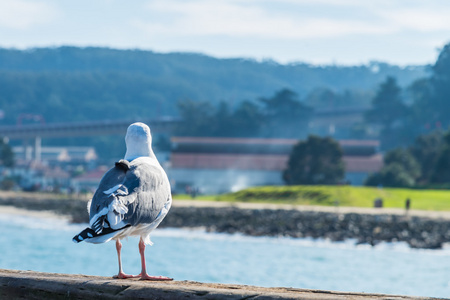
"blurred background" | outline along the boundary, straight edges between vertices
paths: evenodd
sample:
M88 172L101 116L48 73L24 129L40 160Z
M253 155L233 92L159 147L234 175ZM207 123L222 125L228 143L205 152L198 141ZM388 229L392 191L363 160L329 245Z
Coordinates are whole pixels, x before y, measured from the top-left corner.
M113 0L64 2L50 0L34 1L0 1L0 134L3 138L2 150L3 188L78 191L94 188L108 165L122 157L125 149L122 137L127 124L136 121L148 122L153 129L156 153L171 177L175 193L195 188L204 193L236 191L247 186L304 183L321 183L386 186L445 186L450 180L449 162L446 154L450 90L449 8L445 1L379 1L375 3L348 0L336 1L201 1L135 1L128 3ZM329 138L337 142L344 171L328 180L301 179L296 181L284 173L294 145L310 135Z
M161 227L204 227L208 232L174 228L157 230L154 238L158 242L150 262L153 271L176 278L201 281L388 293L442 297L450 295L449 269L450 213L450 128L450 6L446 0L374 1L332 0L198 0L68 1L46 0L0 0L0 190L1 204L31 209L48 209L79 217L74 222L87 222L86 203L107 169L124 156L126 127L137 120L151 126L155 153L169 176L176 202ZM7 233L0 236L2 268L110 276L116 269L113 245L73 245L70 238L87 224L68 224L66 220L37 218L1 205L0 223ZM286 210L219 208L211 201L208 208L175 205L191 197L209 200L278 204L304 205L302 213L288 205ZM127 257L137 257L135 244L128 247ZM267 237L215 234L208 231L263 236ZM139 269L138 259L129 268Z

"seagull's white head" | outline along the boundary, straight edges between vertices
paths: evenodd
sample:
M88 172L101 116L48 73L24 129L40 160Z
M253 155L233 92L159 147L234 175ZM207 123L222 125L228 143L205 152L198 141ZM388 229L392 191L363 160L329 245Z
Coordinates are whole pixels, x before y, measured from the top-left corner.
M139 157L155 157L151 147L152 139L150 129L145 123L137 122L132 124L128 127L126 137L125 135L126 149L125 159L130 161Z

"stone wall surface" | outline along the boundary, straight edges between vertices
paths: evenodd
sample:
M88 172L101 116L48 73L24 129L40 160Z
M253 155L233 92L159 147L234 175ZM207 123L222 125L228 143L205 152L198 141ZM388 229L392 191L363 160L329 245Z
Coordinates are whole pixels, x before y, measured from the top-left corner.
M44 273L29 271L21 271L0 269L0 299L14 300L19 299L39 300L44 299L52 300L57 299L96 299L100 300L117 299L216 299L293 299L316 300L320 299L327 300L404 300L421 299L426 300L431 298L373 294L338 292L288 288L265 288L252 286L202 283L187 281L155 282L157 281L142 281L135 279L119 280L106 277L60 274Z

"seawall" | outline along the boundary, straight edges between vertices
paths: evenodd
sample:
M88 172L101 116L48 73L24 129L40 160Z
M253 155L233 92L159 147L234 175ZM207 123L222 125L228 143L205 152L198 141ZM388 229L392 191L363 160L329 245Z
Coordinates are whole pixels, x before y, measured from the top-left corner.
M160 226L165 227L193 227L202 226L208 231L226 233L240 233L253 236L278 236L324 238L334 241L342 241L348 239L355 239L359 243L364 243L375 245L381 242L405 242L414 248L440 249L446 243L450 242L450 219L408 215L401 211L395 210L390 212L377 209L341 210L334 208L322 209L315 207L298 209L294 207L282 207L246 206L236 207L228 205L219 207L185 205L181 203L174 207Z
M364 299L379 300L398 300L421 299L425 300L434 298L401 296L389 295L339 292L315 290L287 288L266 288L251 286L223 284L213 284L188 281L157 282L141 281L136 279L120 280L105 277L61 274L45 273L29 271L21 271L0 269L0 299L6 299L10 300L21 299L37 300L44 299L97 299L101 300L114 299L226 299L293 299L316 300L320 299L327 300L360 300Z

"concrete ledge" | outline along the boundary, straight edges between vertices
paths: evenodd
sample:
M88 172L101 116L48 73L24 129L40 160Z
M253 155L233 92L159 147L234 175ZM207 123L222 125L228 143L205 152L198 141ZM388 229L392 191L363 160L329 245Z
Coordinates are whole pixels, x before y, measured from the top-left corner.
M45 273L30 271L21 271L0 269L0 299L121 299L310 299L339 300L348 299L357 300L366 299L381 300L432 299L426 298L374 294L352 293L314 290L287 288L268 288L240 285L218 284L211 284L187 281L157 282L140 281L136 279L118 280L106 277Z

